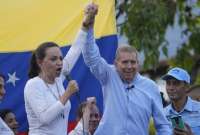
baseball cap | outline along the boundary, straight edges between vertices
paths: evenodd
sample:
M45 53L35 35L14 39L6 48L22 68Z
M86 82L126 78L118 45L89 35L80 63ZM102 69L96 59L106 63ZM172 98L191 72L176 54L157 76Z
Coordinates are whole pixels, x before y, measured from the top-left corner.
M184 81L189 84L190 82L190 76L187 71L181 68L177 67L174 68L170 69L172 70L169 70L167 74L162 77L163 80L167 80L171 78L172 77L180 81Z

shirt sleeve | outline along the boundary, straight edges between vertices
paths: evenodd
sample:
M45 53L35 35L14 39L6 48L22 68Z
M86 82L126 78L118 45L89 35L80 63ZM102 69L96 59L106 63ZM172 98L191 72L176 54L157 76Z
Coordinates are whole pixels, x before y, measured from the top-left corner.
M25 97L26 107L28 112L27 113L36 115L39 120L42 124L47 124L54 120L64 111L64 107L65 107L59 100L57 101L53 104L49 106L47 103L45 96L41 89L42 88L40 85L40 88L37 84L31 83L33 84L29 83L25 87Z
M162 105L162 102L158 87L156 86L154 86L155 92L154 90L155 94L155 97L151 100L153 100L152 111L153 114L151 115L153 115L154 125L155 126L157 135L172 135L172 131L170 127L170 123L169 122L165 116L164 111L164 109Z
M80 30L77 35L74 42L73 43L63 60L63 65L62 74L60 75L65 75L66 73L70 73L77 61L81 53L81 51L83 47L84 44L86 44L87 32L86 32L82 30ZM62 76L63 81L65 79L64 77L66 76Z
M100 55L99 49L96 43L94 38L94 34L93 29L90 29L88 32L87 39L87 43L84 45L82 53L83 53L83 57L86 64L90 69L91 71L99 81L103 84L105 84L107 82L108 76L108 70L109 66L108 64Z

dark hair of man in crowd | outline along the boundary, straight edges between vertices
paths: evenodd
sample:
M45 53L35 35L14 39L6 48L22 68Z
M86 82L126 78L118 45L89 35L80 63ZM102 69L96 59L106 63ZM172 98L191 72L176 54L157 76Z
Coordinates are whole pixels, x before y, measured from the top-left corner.
M46 55L46 51L48 48L55 47L59 47L56 43L52 42L44 42L46 43L42 43L32 54L32 56L30 62L30 66L29 75L28 73L29 78L34 78L32 77L38 76L38 75L40 72L40 68L37 63L37 59L42 60L43 60Z

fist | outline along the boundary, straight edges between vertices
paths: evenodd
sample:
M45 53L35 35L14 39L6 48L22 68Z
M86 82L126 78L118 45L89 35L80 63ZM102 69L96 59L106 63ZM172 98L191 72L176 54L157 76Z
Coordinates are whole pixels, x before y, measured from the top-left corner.
M75 80L71 80L71 82L70 80L67 87L67 91L68 90L70 94L73 94L79 90L78 84Z
M88 5L87 5L84 12L85 14L83 22L83 27L88 28L92 26L93 26L96 14L97 14L98 10L98 6L96 4L92 3Z

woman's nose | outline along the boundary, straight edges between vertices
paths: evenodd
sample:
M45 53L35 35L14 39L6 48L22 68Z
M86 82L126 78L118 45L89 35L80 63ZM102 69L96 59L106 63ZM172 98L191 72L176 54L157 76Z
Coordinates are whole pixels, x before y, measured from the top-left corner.
M62 60L58 60L57 63L57 65L60 65L58 66L62 65L63 61Z

